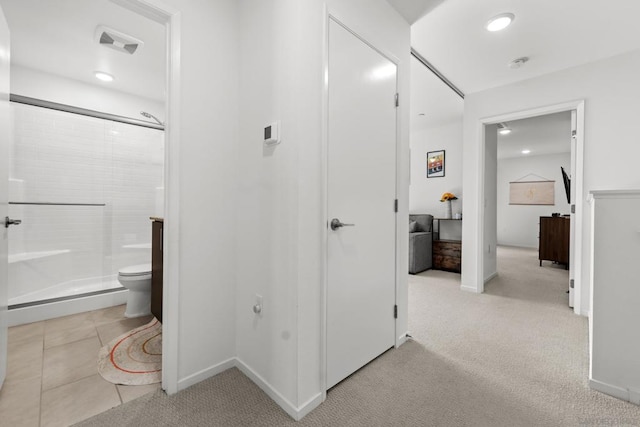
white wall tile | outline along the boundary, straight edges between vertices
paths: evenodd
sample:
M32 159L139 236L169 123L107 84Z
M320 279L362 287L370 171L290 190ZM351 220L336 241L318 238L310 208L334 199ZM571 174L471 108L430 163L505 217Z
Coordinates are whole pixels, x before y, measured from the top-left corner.
M55 288L73 287L84 279L112 280L118 269L128 265L150 262L150 249L125 248L124 246L151 243L151 227L149 216L158 215L158 190L163 184L164 135L161 131L13 103L12 112L14 120L14 143L11 148L10 187L10 202L92 203L106 206L58 206L10 205L11 216L23 219L23 224L12 232L9 244L10 255L15 260L25 253L46 255L10 264L9 298L19 298L31 293L38 299L37 294Z

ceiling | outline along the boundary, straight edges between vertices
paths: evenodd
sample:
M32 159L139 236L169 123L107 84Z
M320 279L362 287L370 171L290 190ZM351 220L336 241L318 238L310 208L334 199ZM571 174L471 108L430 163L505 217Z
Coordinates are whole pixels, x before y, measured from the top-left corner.
M393 7L411 24L415 22L420 18L424 16L445 0L386 0Z
M513 121L503 122L513 131L508 135L498 135L498 159L525 157L570 152L571 113L569 111ZM425 129L432 129L449 125L462 127L465 101L416 59L411 58L411 78L412 86L410 103L411 119L411 131L415 132ZM524 149L530 150L529 154L521 153Z
M568 111L513 121L504 123L513 131L507 135L498 135L498 159L532 156L549 154L566 153L571 152L571 113ZM524 149L531 150L529 154L521 153Z
M446 0L412 25L412 46L444 75L466 94L500 86L635 50L640 49L640 26L637 21L640 16L640 0L609 0L605 2L577 0ZM489 18L504 12L515 13L515 19L511 26L500 32L491 33L485 30L484 26ZM530 58L523 68L511 69L506 65L513 59L525 56Z
M165 28L160 24L142 17L107 0L58 0L54 1L30 0L0 0L0 4L6 16L11 34L11 65L17 65L93 84L105 85L109 88L163 102L165 98ZM106 26L144 41L144 46L132 55L124 53L99 45L93 37L98 24ZM99 70L114 75L115 81L108 83L99 82L92 73Z
M410 101L411 121L411 132L427 128L434 128L457 122L461 128L464 109L464 100L452 90L421 63L412 56L411 61L411 97Z

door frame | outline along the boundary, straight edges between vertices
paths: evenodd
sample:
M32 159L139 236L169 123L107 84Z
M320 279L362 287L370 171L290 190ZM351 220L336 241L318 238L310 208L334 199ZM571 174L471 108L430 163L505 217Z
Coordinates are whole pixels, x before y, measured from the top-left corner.
M328 189L328 179L329 167L328 163L329 105L329 27L332 20L370 47L396 65L397 69L396 80L396 91L400 95L401 87L401 62L397 57L374 42L375 38L360 30L358 24L337 16L325 5L323 28L322 89L321 178L322 185L321 192L322 201L321 208L321 217L323 226L322 237L322 249L321 254L322 276L321 280L322 286L320 306L320 353L320 386L322 393L322 400L326 400L327 390L327 337L328 325L327 306L329 285L328 280L328 259L329 219L328 204L329 200ZM396 200L400 196L399 183L402 182L400 157L401 149L401 122L400 124L402 102L396 109L396 129L395 188ZM401 274L399 267L400 252L398 248L402 241L400 238L399 215L400 208L398 208L395 217L395 272L394 276L395 298L396 306L399 300L399 274ZM398 331L398 318L395 318L394 341L396 348L406 341L406 337L398 338L398 333L406 334L406 331Z
M181 14L179 10L167 5L160 0L109 0L133 12L164 25L166 33L166 71L165 132L164 184L165 191L164 212L163 259L163 320L162 359L162 388L169 396L178 392L179 310L180 285L179 276L179 180L180 176L179 167L181 116L180 112L181 96L181 64L180 57L181 35Z
M13 127L10 123L10 109L9 105L11 65L10 54L11 49L10 42L10 29L3 10L0 6L0 39L0 73L6 69L7 76L0 75L0 122L2 127L0 138L0 146L4 146L3 155L9 154L11 142L13 138ZM0 215L1 227L0 243L3 247L0 251L0 255L3 255L1 262L5 265L0 270L4 273L4 277L0 279L0 391L3 387L8 373L8 252L8 241L10 232L4 218ZM9 189L8 182L10 165L9 158L1 160L4 165L6 175L0 173L0 179L7 179L2 185L5 192L4 197L0 197L0 206L4 207L1 213L8 217L9 213L8 206L8 197ZM4 47L9 47L6 52Z
M575 233L571 238L575 252L575 263L572 267L574 274L574 312L579 315L586 315L582 310L582 295L588 294L589 290L582 279L582 252L584 221L583 207L585 202L584 195L584 115L585 103L584 99L503 114L480 119L478 123L478 130L481 134L480 141L481 145L478 160L478 201L485 201L485 188L486 148L485 134L487 126L506 121L511 121L562 112L575 110L577 121L576 128L577 132L575 147L575 170L572 178L575 182L575 199L572 204L575 204ZM485 231L484 223L485 217L484 204L478 211L476 220L478 248L476 248L477 258L476 280L478 293L484 292L485 278L484 265Z

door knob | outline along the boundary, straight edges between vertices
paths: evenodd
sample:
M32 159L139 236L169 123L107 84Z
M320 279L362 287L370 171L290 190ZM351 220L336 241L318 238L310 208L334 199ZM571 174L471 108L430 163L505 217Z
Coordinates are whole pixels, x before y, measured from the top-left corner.
M342 223L339 219L335 218L331 220L330 225L331 229L334 230L335 230L342 227L349 226L355 226L355 224L350 224Z
M11 219L7 216L6 218L5 216L5 228L7 228L11 225L20 225L22 221L18 219Z

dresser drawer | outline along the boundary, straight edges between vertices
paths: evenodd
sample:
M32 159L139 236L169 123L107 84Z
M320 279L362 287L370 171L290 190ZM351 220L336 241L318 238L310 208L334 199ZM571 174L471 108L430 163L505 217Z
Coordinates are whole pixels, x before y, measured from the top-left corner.
M436 269L461 273L461 241L455 241L435 240L433 243L433 268Z
M460 258L461 254L461 243L459 242L440 241L436 240L433 244L433 251L434 255L440 255Z

